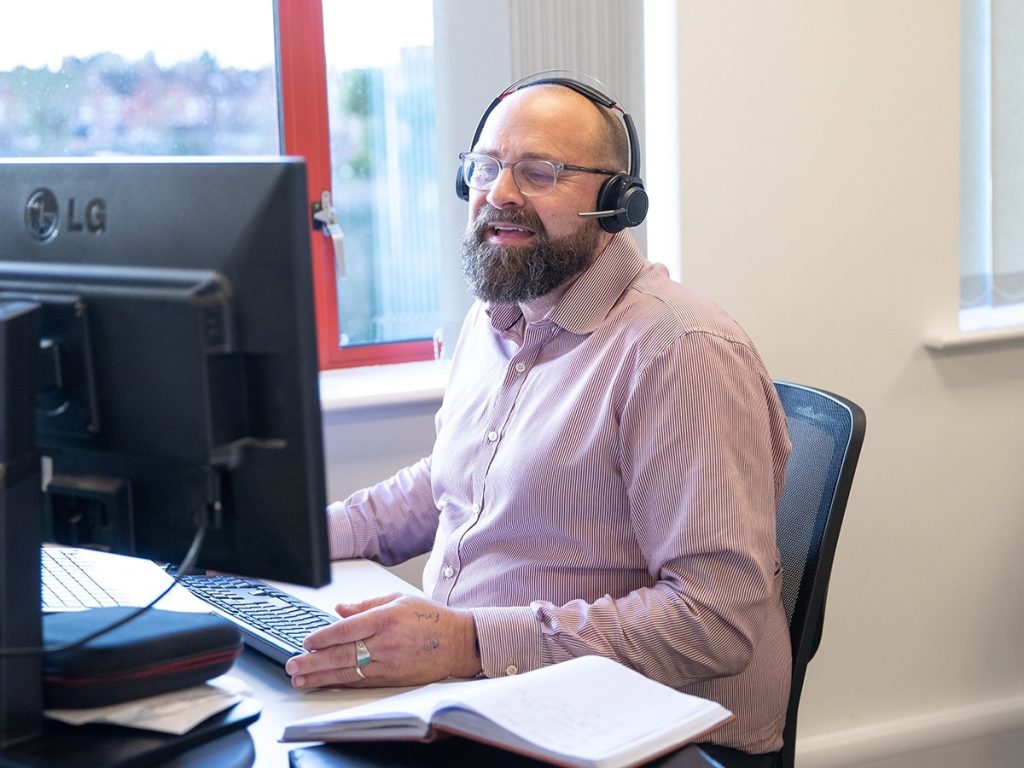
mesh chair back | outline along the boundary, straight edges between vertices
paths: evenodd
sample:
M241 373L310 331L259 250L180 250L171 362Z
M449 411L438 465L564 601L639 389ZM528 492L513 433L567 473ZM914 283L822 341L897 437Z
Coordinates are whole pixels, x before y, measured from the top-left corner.
M828 583L836 545L866 426L865 411L849 400L822 390L786 382L774 382L786 414L792 451L788 461L785 490L777 508L777 535L783 571L783 599L789 621L793 656L793 675L784 735L781 767L791 768L793 763L797 713L807 664L814 655L820 641Z

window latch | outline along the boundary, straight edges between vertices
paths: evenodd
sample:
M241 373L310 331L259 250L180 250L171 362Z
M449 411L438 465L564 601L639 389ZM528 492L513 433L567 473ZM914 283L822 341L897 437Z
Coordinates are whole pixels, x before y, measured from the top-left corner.
M330 190L324 190L319 201L312 204L313 227L322 232L324 236L331 238L333 244L335 259L336 277L340 278L346 276L346 270L344 248L344 234L333 205Z

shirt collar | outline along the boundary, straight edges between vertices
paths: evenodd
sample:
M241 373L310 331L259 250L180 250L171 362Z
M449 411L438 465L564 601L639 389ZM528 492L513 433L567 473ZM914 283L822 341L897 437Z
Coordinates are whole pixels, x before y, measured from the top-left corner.
M628 231L622 231L614 236L592 265L575 281L549 315L550 319L568 331L582 335L593 332L605 319L615 304L645 266L645 261L634 238Z

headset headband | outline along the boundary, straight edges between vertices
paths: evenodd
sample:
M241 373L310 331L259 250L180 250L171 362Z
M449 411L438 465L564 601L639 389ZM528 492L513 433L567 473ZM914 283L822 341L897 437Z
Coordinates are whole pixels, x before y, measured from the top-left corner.
M592 78L594 84L587 83L583 77L565 70L545 70L522 78L511 84L491 102L479 121L470 146L470 151L475 148L489 115L508 96L518 91L537 85L559 85L577 92L596 104L619 113L625 126L629 148L629 176L639 180L641 176L641 158L638 138L633 120L617 100L605 92L603 84Z

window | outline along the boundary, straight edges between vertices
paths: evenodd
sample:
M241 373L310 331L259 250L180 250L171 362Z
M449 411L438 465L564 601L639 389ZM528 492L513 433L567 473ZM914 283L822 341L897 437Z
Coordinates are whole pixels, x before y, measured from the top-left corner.
M333 202L345 233L343 273L337 275L340 347L432 339L440 327L440 294L437 279L440 248L437 225L439 191L436 141L432 3L388 0L354 4L345 0L327 0L323 3ZM387 35L367 34L368 30L388 29Z
M6 9L0 31L0 156L139 155L297 155L306 158L311 207L328 195L344 237L344 249L334 250L334 238L312 234L320 361L324 368L432 359L442 347L444 335L454 339L470 301L459 270L459 241L467 209L452 193L456 165L484 108L502 88L525 73L551 68L580 70L601 79L627 105L641 133L644 125L642 62L643 1L637 0L376 0L370 4L339 0L182 0L173 4L138 3L131 0L53 1L43 25L31 3L17 3Z
M1018 214L1024 204L1024 73L1024 7L1014 0L965 0L962 6L963 22L961 252L960 279L960 329L969 331L1024 325L1024 219Z
M236 155L299 154L308 160L311 200L333 189L335 208L346 234L344 259L335 259L330 243L313 236L318 282L337 286L336 291L318 290L320 357L324 367L433 357L439 320L439 290L429 274L436 273L439 249L435 217L438 198L434 117L432 3L421 0L383 0L370 4L325 0L323 7L329 26L325 36L319 0L298 0L277 4L269 0L187 0L171 5L138 4L124 0L99 0L91 4L60 3L59 14L50 15L43 35L25 35L25 30L39 29L38 20L24 3L6 10L0 37L0 156L191 155ZM367 29L385 29L389 35L367 35ZM275 5L280 6L278 33L275 29Z
M419 233L402 231L422 211L436 210L439 191L424 175L436 160L437 150L433 129L432 4L423 0L384 0L371 4L332 0L295 0L278 4L282 112L285 152L307 158L311 201L319 201L327 191L344 238L340 245L326 237L313 237L313 254L321 367L326 368L432 359L435 355L440 299L433 280L419 280L427 270L436 269L438 249ZM404 250L419 235L416 250Z

